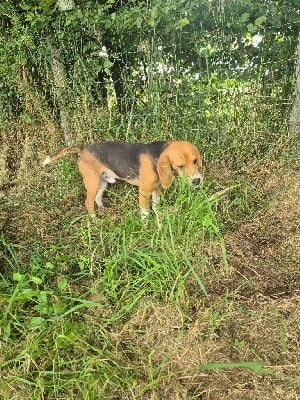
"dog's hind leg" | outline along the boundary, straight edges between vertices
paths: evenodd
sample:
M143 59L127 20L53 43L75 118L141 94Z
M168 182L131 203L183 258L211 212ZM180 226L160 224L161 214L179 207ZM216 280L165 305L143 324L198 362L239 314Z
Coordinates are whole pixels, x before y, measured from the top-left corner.
M101 208L103 207L103 203L102 200L103 194L106 188L108 183L115 183L116 181L117 180L106 171L103 171L100 176L100 186L97 194L95 200L98 206Z
M93 217L95 216L95 212L94 205L97 193L98 193L100 183L99 174L96 170L91 163L87 162L82 158L78 162L78 167L82 176L84 184L86 191L86 196L85 205L88 213Z
M83 179L87 194L85 205L88 212L91 217L95 217L95 212L94 205L99 188L99 178L98 174L93 174L95 175L84 176Z
M102 200L103 194L105 190L107 187L108 183L107 181L100 178L100 186L97 194L95 200L98 206L98 207L103 208L103 204Z

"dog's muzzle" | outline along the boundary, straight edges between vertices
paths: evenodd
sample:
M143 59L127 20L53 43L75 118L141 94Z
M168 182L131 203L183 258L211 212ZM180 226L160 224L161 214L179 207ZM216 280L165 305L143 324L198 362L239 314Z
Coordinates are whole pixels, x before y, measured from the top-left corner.
M199 178L193 178L192 183L194 186L199 186L201 182L201 179Z
M201 185L202 179L200 175L198 174L194 175L193 175L190 180L190 185L196 188L197 188Z

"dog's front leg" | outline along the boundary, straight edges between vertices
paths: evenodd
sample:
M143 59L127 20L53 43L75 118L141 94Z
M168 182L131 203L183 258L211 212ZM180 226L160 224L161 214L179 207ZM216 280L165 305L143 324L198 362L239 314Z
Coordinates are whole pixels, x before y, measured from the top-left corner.
M159 200L160 196L160 190L157 188L152 191L151 200L152 209L154 212L156 217L156 221L159 228L161 229L161 225L158 213L156 207L157 204Z
M141 215L141 219L144 225L146 225L149 213L150 201L152 195L152 206L157 200L156 192L153 198L153 193L158 183L158 177L153 168L153 159L147 154L143 154L140 158L141 167L140 165L139 183L139 202Z
M156 207L160 197L160 191L159 189L155 189L152 191L151 198L151 204L153 211L156 211Z
M149 214L150 199L152 191L148 189L139 187L139 203L141 216L141 220L144 225L146 225Z

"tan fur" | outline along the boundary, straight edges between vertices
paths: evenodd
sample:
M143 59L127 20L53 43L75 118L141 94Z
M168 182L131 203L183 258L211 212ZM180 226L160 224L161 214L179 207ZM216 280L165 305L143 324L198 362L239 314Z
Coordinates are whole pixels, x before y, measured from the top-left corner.
M62 150L56 152L49 156L44 160L43 165L44 166L64 156L69 153L75 153L80 154L82 151L83 150L79 147L68 147L61 149Z
M190 143L186 141L172 141L166 149L161 155L158 161L157 169L163 188L169 188L172 184L173 180L172 169L177 171L178 175L183 178L184 177L191 177L196 168L200 173L202 165L199 152L195 146ZM194 160L198 160L195 165ZM181 166L184 168L177 168Z
M99 187L100 182L99 178L101 174L104 169L104 167L91 153L83 151L78 161L78 167L81 174L83 178L84 185L86 189L86 198L85 205L87 210L89 214L94 214L94 204L95 200Z
M158 176L155 172L153 168L153 163L151 159L148 154L142 154L140 158L140 174L139 179L140 183L139 184L139 204L141 209L148 210L151 196L154 189L158 186L159 180Z
M121 179L139 187L139 204L143 215L147 215L150 205L150 199L152 195L152 207L154 208L162 188L168 188L172 185L173 179L173 175L172 171L176 171L180 177L188 180L193 184L193 179L200 180L201 162L200 155L196 147L186 141L169 141L159 158L156 167L153 164L153 160L150 154L146 153L141 154L139 160L139 174L138 178L130 179L119 178L116 173L101 163L94 154L84 148L74 147L68 147L54 153L45 159L44 164L45 165L69 153L79 153L78 166L79 170L83 178L84 185L86 189L86 198L85 205L89 214L94 215L94 206L99 188L101 193L99 199L98 205L102 206L102 194L107 184L103 182L104 186L101 192L100 179L102 173L105 172L112 178Z
M171 168L171 161L169 155L163 153L160 157L157 164L157 171L163 188L169 188L172 184L173 180L173 176Z

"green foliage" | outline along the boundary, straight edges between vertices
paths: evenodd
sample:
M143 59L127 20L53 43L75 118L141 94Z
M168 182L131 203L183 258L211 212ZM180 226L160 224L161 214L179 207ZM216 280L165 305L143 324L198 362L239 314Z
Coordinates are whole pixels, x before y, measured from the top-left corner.
M28 356L35 367L29 371L23 371L13 384L21 383L35 393L55 396L65 392L93 393L102 396L114 389L118 392L127 391L126 386L134 387L136 371L125 366L121 355L112 355L115 345L106 330L127 319L136 309L143 296L149 296L160 301L180 304L187 295L186 282L191 279L195 281L199 296L209 298L205 286L205 273L203 267L199 269L197 257L193 253L193 249L200 241L219 239L217 224L205 190L197 193L182 185L177 188L171 196L177 198L173 210L169 210L163 198L159 212L160 218L158 227L152 219L148 230L143 230L135 217L128 213L118 227L104 228L101 220L94 227L88 219L75 219L72 223L74 228L79 223L80 229L73 229L74 237L69 239L79 244L78 254L67 255L70 246L54 245L47 249L41 244L36 248L21 248L8 242L5 238L1 237L1 248L4 260L1 289L1 328L6 348L13 341L26 342L19 352L19 345L1 365L2 368L17 368L25 363ZM99 326L96 343L92 331L87 331L86 319ZM85 282L98 275L96 286L88 286ZM67 365L74 367L76 372L66 374ZM5 273L6 267L16 272L10 275ZM114 314L106 315L107 308L114 309ZM4 378L2 394L9 382ZM179 213L187 216L181 220L175 217ZM22 252L27 253L27 261L22 261ZM37 370L40 378L36 380ZM90 300L96 296L97 301Z
M74 298L68 294L69 277L62 275L54 286L48 286L47 282L53 278L66 263L81 280L100 271L102 278L97 282L109 302L119 309L119 314L115 315L114 319L122 318L134 308L138 300L143 296L151 296L160 300L175 302L180 301L185 294L185 283L189 278L194 279L199 288L199 293L207 297L208 295L203 282L204 274L200 278L192 251L195 242L218 239L222 245L222 239L209 201L204 190L198 193L192 193L190 188L179 187L179 192L172 194L177 198L173 211L169 212L162 198L159 224L160 228L155 227L155 221L151 221L154 227L143 233L136 227L137 221L128 217L119 229L107 230L101 229L97 235L89 220L83 221L76 240L83 243L86 250L80 249L78 257L74 255L73 260L62 254L64 248L54 246L48 255L43 256L37 251L31 252L28 263L24 264L19 260L18 247L10 244L2 237L1 244L5 262L14 272L10 281L4 278L2 286L3 304L4 309L1 320L5 337L18 337L25 333L24 329L42 331L55 321L87 307L102 307L101 303L97 303L85 300L87 293L82 293L80 298ZM186 217L181 219L177 218L178 213ZM102 254L101 258L95 256L95 254ZM149 246L142 243L152 243ZM226 269L226 258L224 259Z
M48 107L53 107L56 101L53 95L54 82L51 70L51 45L59 50L59 60L65 73L70 107L76 98L85 96L104 104L108 82L112 82L116 91L119 108L129 111L136 102L153 107L153 88L159 96L159 108L171 102L176 106L179 97L189 95L188 91L181 87L179 93L170 93L182 79L189 80L193 85L195 73L201 77L203 92L212 76L222 80L229 78L259 80L267 95L273 90L271 86L275 81L283 88L283 97L292 93L292 80L299 28L297 3L272 1L268 3L245 1L226 2L222 3L203 0L199 2L173 1L164 2L157 0L150 2L131 1L125 4L113 1L81 1L67 11L62 11L56 1L14 3L8 0L1 7L2 23L0 29L2 72L6 78L2 83L2 102L7 115L19 115L26 106L25 93L32 87L42 95ZM254 46L254 35L260 38L261 42ZM157 71L162 65L166 66L163 72ZM190 76L185 75L188 69Z
M183 395L205 398L205 386L210 387L214 370L220 375L231 368L226 380L234 388L258 377L258 386L269 386L275 374L260 361L276 366L291 365L294 328L288 326L290 316L262 317L266 294L256 311L246 311L244 285L255 291L247 306L252 310L259 300L257 283L264 274L254 266L236 267L242 249L228 256L223 234L256 213L267 201L256 184L266 163L289 155L291 138L287 134L287 123L292 96L299 25L299 6L297 1L268 1L237 0L233 2L172 0L135 1L75 1L66 11L54 0L18 2L7 0L0 5L0 83L1 123L6 129L1 139L0 164L5 168L1 214L4 232L0 239L0 272L1 398L12 399L12 394L24 398L111 398L138 399L162 396L173 397L163 385L170 381L179 384L189 379L192 383ZM62 117L61 110L69 117L72 141L80 144L97 140L151 141L169 139L188 139L199 147L203 160L205 181L200 191L194 191L179 181L161 197L156 213L151 214L147 230L140 223L135 189L122 186L107 191L104 202L110 201L110 209L98 212L94 222L82 213L84 192L73 156L63 159L46 172L40 169L40 155L62 146L62 140L55 132ZM250 316L257 325L263 317L272 323L271 330L278 341L275 358L265 356L264 350L267 339L263 337L259 345L253 345L253 327ZM190 363L187 368L176 363L173 346ZM277 382L290 388L298 385L282 374ZM231 380L236 368L242 373L238 385ZM254 238L250 237L246 254L251 254ZM251 326L247 335L241 331L247 322ZM262 385L263 376L268 374L268 385ZM243 380L245 370L252 374Z

